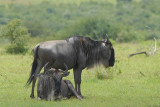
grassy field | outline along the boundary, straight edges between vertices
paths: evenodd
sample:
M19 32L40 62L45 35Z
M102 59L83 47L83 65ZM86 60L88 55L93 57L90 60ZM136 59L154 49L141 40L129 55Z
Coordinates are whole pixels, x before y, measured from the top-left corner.
M31 4L35 4L40 3L44 1L50 1L48 2L52 1L51 2L56 4L65 3L69 4L74 3L75 4L79 4L83 2L109 2L113 4L116 4L118 2L115 0L97 0L99 1L95 0L57 0L59 1L55 0L22 0L24 1L20 0L0 0L0 4L11 4L9 3L18 4L29 4L27 5ZM142 0L133 0L131 1L139 2Z
M20 0L0 0L0 3L2 4L6 4L10 3L8 4L12 3L15 4L13 3L20 4L34 4L41 3L43 1L50 1L57 4L64 3L70 4L71 3L80 4L82 2L88 2L92 1L92 2L96 1L97 3L97 0L57 0L59 1L55 0L22 0L24 1ZM107 2L105 1L115 4L116 2L116 0L99 0L99 2ZM140 0L136 0L134 1L138 1Z
M57 0L59 1L55 0L22 0L24 1L20 0L1 0L0 3L1 4L26 4L24 5L37 4L43 2L50 2L50 1L55 4L59 4L63 3L68 4L73 4L73 3L78 5L82 2L90 2L90 0L66 0L68 1L64 0ZM112 4L116 4L116 0L100 0L100 2L107 2L105 1L112 3ZM93 2L97 0L92 0Z
M133 107L140 107L146 106L150 107L153 106L155 107L160 106L160 68L159 64L160 58L159 54L153 56L147 57L143 55L133 56L135 57L128 58L128 54L135 52L139 49L148 47L151 43L143 43L139 44L115 44L116 62L114 68L108 68L105 70L111 72L113 78L101 80L97 78L95 72L98 68L95 68L88 70L83 70L82 77L82 93L87 97L81 101L76 99L77 98L72 98L67 100L55 101L49 102L51 101L39 101L35 98L36 99L30 99L31 85L28 89L24 87L29 75L33 58L31 54L23 55L14 55L6 54L4 51L6 45L0 45L0 107L14 107L12 106L19 107L46 107L55 106L62 107L60 106L67 107L82 107L80 106L89 107L105 107L109 106L118 107L122 107L126 106ZM70 74L67 78L74 83L72 70L70 70ZM99 68L99 72L101 69L104 70L104 68ZM35 92L36 94L36 89Z
M144 37L145 36L152 37L158 34L157 39L159 36L159 24L154 23L159 21L159 6L153 6L159 3L158 0L154 0L153 5L150 1L147 5L147 0L141 3L142 0L132 0L134 4L125 4L124 6L120 3L118 4L117 0L57 0L0 0L0 16L1 20L0 31L3 24L7 24L10 19L19 18L28 26L29 30L33 30L33 32L40 32L33 36L40 36L29 40L30 45L27 54L23 55L6 54L5 49L9 44L7 39L0 38L0 107L48 107L52 106L65 107L122 107L126 106L129 107L160 107L160 68L159 64L160 60L160 53L152 56L139 55L128 58L128 54L147 49L152 45L153 41L138 43L130 43L114 44L116 60L114 67L105 69L101 67L86 70L88 69L83 70L82 75L82 94L87 98L80 101L75 98L67 99L69 100L53 101L38 101L40 100L30 98L31 86L27 87L29 88L24 87L29 76L33 59L31 52L32 48L40 41L50 40L56 37L61 36L69 32L72 34L72 30L68 31L73 28L79 29L86 28L82 26L92 26L92 23L99 23L94 27L100 28L102 22L97 20L88 23L88 18L97 17L102 17L110 23L103 23L104 27L111 26L110 31L113 37L115 34L120 39L125 36L123 39L131 39L135 41L150 40ZM99 79L97 76L97 72L103 72L108 77L105 79ZM74 71L70 70L70 75L65 78L70 79L74 85L73 72ZM89 35L91 35L96 30L91 28ZM80 27L76 28L84 19L84 23ZM69 30L64 28L72 26ZM137 38L126 38L133 36ZM160 42L157 42L159 48L160 46ZM82 32L82 36L84 31L76 31L78 32ZM94 33L98 36L102 34ZM35 88L35 97L37 92ZM121 30L118 32L114 32L113 31Z

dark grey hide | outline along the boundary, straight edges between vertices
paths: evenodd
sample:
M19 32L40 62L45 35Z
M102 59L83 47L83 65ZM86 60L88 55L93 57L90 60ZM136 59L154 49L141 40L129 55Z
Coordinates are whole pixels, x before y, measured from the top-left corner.
M50 101L59 99L64 98L70 98L71 96L75 96L79 99L81 99L81 98L78 94L74 88L72 84L69 80L62 80L62 78L69 75L69 72L65 71L67 72L61 72L60 70L51 68L51 69L45 72L46 73L41 73L39 76L39 78L37 86L37 95L39 100L46 99L44 100L48 100Z
M95 65L96 64L103 64L105 68L106 67L113 66L115 61L114 52L114 50L110 41L109 40L109 39L102 41L97 41L93 40L88 37L76 36L72 36L74 37L70 37L65 40L56 40L44 42L37 45L35 47L33 51L34 51L34 61L33 61L31 73L26 85L29 85L32 81L32 87L31 96L29 97L33 98L34 96L34 89L36 81L36 75L38 75L43 67L47 62L52 62L49 66L56 69L62 69L64 70L65 68L63 64L65 63L68 67L70 69L72 69L73 67L74 74L75 88L79 95L81 95L80 85L81 83L81 73L84 68L89 68Z

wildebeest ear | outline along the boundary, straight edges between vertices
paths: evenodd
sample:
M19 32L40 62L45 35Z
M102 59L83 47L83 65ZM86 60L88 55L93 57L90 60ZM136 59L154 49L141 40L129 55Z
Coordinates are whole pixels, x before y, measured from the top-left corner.
M109 41L109 37L106 33L107 40L106 38L106 42L105 40L106 44L112 46L111 42Z
M71 73L69 72L64 72L62 75L62 77L65 77L69 75Z
M106 36L107 38L106 43L109 42L109 37L106 32Z

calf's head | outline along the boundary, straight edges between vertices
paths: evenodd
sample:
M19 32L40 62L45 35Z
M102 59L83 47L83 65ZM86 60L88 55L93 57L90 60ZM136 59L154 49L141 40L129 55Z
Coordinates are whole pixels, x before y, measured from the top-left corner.
M70 72L66 71L62 71L61 69L55 69L57 70L53 73L53 77L55 84L55 88L54 92L55 90L54 94L56 98L60 93L61 91L61 88L60 90L62 78L68 76Z
M68 66L67 68L66 64L64 64L66 69L67 70L57 69L52 68L46 71L45 73L46 73L53 77L54 83L55 84L54 91L54 96L57 100L58 99L61 92L61 88L60 90L62 78L68 76L70 72L68 72Z

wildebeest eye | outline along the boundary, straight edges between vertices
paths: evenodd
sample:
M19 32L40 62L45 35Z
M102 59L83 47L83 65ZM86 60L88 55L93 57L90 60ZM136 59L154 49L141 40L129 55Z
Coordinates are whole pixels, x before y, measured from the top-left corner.
M111 49L112 45L111 42L104 42L106 43L102 43L102 46L106 47L110 47Z
M112 45L110 41L109 41L105 43L106 46L112 48Z
M63 72L63 70L62 69L58 69L59 72Z

